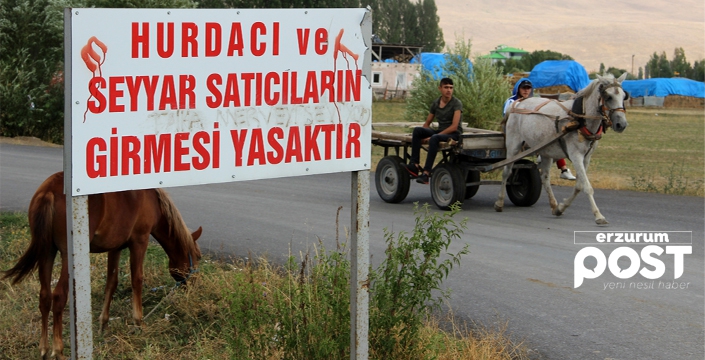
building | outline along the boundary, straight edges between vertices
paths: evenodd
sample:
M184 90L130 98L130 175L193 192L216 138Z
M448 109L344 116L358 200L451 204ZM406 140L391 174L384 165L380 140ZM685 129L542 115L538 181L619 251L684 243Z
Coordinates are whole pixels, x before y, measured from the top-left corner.
M490 54L486 55L480 56L480 58L485 59L487 58L492 60L492 63L495 63L499 61L503 62L508 59L512 59L519 60L529 52L521 49L510 47L506 45L498 45L494 50L490 51Z
M417 46L397 44L386 44L379 42L374 42L372 48L371 83L375 99L382 99L405 98L409 93L413 81L419 75L422 65L419 63L411 63L412 58L419 56L423 46Z

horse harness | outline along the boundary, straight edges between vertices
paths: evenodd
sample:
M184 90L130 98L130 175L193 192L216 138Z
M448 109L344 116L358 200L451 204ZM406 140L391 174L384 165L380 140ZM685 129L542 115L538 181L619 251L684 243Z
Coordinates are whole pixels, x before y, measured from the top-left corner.
M620 84L615 82L606 86L600 85L599 91L600 97L598 108L599 116L591 116L585 115L584 103L582 95L574 100L572 109L568 110L559 103L565 110L567 110L568 115L577 120L580 124L578 130L587 140L591 141L600 140L603 133L607 131L612 125L611 117L615 111L626 113L626 109L623 104L621 108L608 108L605 102L606 93L609 88L616 87L622 88ZM596 132L592 133L585 125L585 119L602 119L601 123Z
M533 110L516 108L516 104L526 99L517 100L513 103L509 113L528 114L540 115L554 119L556 132L565 132L577 130L585 139L592 142L590 147L592 148L594 141L600 140L607 129L612 126L611 117L615 111L626 113L624 105L619 108L608 108L605 102L606 93L609 88L617 87L622 88L619 83L615 82L606 86L600 85L599 89L600 97L598 108L599 116L594 116L586 115L583 96L576 97L571 110L566 107L560 101L552 99L548 99L534 108ZM554 102L562 108L568 116L566 117L555 116L543 113L539 111L542 107L552 102ZM600 125L595 133L589 130L585 124L585 119L597 120L601 120ZM567 147L563 138L559 138L559 142L562 149L567 157ZM560 127L560 121L570 119L566 126Z

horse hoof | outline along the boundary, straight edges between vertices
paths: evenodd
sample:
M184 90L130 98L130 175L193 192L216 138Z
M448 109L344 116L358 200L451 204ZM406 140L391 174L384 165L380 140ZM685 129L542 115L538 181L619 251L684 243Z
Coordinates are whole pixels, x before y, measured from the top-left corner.
M494 206L495 211L498 212L502 212L503 210L503 206L500 206L496 204Z
M607 219L602 218L595 220L596 224L601 225L606 225L610 223L606 220Z
M564 213L557 207L552 210L552 214L556 216L560 216Z

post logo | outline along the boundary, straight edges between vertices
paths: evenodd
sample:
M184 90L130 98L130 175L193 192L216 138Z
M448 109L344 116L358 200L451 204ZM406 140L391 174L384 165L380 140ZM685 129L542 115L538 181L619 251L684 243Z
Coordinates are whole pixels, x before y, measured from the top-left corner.
M630 279L638 274L652 282L620 282L605 283L605 289L623 288L646 289L661 288L668 289L676 287L686 288L688 284L682 284L674 281L682 276L684 271L685 255L692 254L692 231L646 232L636 232L632 231L614 232L575 231L574 236L574 244L579 245L598 245L596 246L586 246L579 250L574 259L574 288L578 288L587 280L596 279L602 275L608 270L613 276L623 280ZM597 265L592 267L585 264L588 259ZM660 281L656 285L655 280L663 278L666 282ZM628 258L629 266L623 266Z

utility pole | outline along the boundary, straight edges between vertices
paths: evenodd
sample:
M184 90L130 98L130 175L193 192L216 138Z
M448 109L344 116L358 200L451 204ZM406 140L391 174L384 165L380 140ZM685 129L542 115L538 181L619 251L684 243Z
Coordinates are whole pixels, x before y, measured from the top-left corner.
M636 75L634 73L634 56L635 56L633 53L632 58L632 69L631 73L633 77L634 76L635 79L636 77Z

